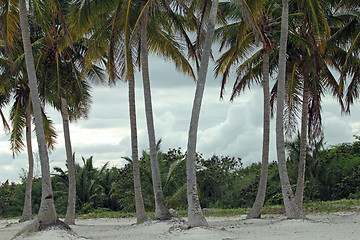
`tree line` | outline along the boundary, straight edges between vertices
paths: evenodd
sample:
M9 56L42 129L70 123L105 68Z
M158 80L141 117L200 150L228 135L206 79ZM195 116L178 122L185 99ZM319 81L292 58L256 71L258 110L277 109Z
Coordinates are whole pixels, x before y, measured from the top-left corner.
M258 191L247 218L260 218L267 192L269 172L269 120L271 115L276 115L276 135L277 161L282 197L288 218L304 218L303 203L306 183L307 147L321 138L321 99L327 92L336 97L343 112L350 113L351 106L359 96L359 15L360 7L358 1L348 0L315 1L261 0L218 1L114 0L95 1L43 0L1 0L0 9L1 43L0 41L1 107L11 103L10 125L2 113L4 126L10 133L11 149L15 155L26 147L29 157L29 170L25 192L22 221L32 219L32 201L33 157L31 142L31 127L34 122L41 166L41 199L37 217L39 229L59 223L49 163L48 151L53 148L56 135L51 120L46 117L45 106L50 105L60 112L63 124L68 172L67 183L68 191L65 223L74 225L80 183L95 187L89 178L79 179L79 166L74 162L69 127L69 122L86 116L91 105L90 82L107 82L110 86L120 80L127 82L129 89L129 111L132 152L131 156L135 209L139 223L147 220L146 209L148 196L143 193L151 181L152 185L155 218L162 220L171 219L164 193L167 185L163 181L157 150L152 105L148 58L149 54L156 54L173 62L176 68L196 80L196 88L190 121L185 163L188 222L189 226L205 226L207 222L202 213L200 187L196 177L198 156L196 152L198 126L209 61L212 55L212 45L215 40L220 44L220 57L216 60L215 75L222 78L220 96L224 97L224 90L229 79L235 75L231 100L240 96L245 89L255 83L261 83L264 92L263 149ZM136 119L135 70L140 69L142 76L150 154L151 177L144 183L139 160ZM300 131L296 188L293 187L285 152L285 134L291 134ZM275 80L270 90L270 78ZM25 130L26 144L22 139Z
M323 140L315 146L308 146L307 155L306 177L304 193L304 203L346 199L358 199L360 195L359 185L360 173L360 142L338 144L327 149L323 149ZM197 168L197 182L201 206L205 208L220 208L225 209L250 208L255 200L261 172L261 162L255 163L244 167L241 159L227 156L220 157L215 155L206 159L201 154L197 154L196 164ZM109 168L107 164L98 169L93 166L93 158L84 158L76 164L76 180L77 184L76 211L77 215L93 213L98 210L105 211L117 211L126 214L135 212L133 180L131 159L121 168L113 167ZM186 167L185 163L186 153L181 148L176 149L170 149L166 152L157 151L165 201L167 206L176 210L187 210L186 187ZM15 183L3 182L0 187L0 217L15 217L20 216L22 212L26 182L26 176L24 175L21 183ZM53 171L52 180L56 208L59 214L65 215L67 207L68 179L67 170L55 167ZM148 152L143 151L140 160L141 183L143 188L145 211L155 212L154 196L150 183L152 179L151 175L150 156ZM265 206L274 205L283 205L277 162L270 162L269 169ZM287 161L287 167L292 188L296 188L297 174L297 167L299 160L300 142L298 138L293 141L286 143L288 156ZM34 179L32 208L36 212L40 207L41 184L41 178Z

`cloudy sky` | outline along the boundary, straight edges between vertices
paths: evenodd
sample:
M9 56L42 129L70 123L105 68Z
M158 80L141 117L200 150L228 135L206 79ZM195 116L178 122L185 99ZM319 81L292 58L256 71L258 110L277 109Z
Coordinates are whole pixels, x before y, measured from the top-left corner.
M228 86L227 93L224 100L219 100L220 79L214 79L213 66L210 66L200 119L197 151L203 153L205 157L209 157L213 154L240 157L245 165L261 161L262 127L262 90L256 86L239 97L232 103L227 100L231 91L231 82ZM119 83L116 87L96 86L92 89L93 95L93 104L88 119L83 119L71 124L70 128L73 150L76 154L76 161L81 163L81 157L87 158L93 156L95 166L99 167L109 161L109 166L123 167L122 156L131 156L128 108L128 95L127 84ZM170 148L179 148L186 149L188 131L195 88L195 84L193 80L177 72L171 64L153 56L150 60L150 74L152 86L153 105L156 133L156 138L163 138L162 150L166 151ZM353 134L360 135L360 120L359 101L352 109L351 117L342 115L336 101L330 97L325 99L323 105L323 123L326 141L328 146L343 142L354 142ZM18 181L23 171L27 169L27 155L23 153L13 158L7 136L1 128L0 139L0 182L7 180ZM144 106L141 77L137 75L137 113L139 152L148 148L147 134L144 111ZM50 155L51 169L55 166L64 167L65 159L65 152L60 114L50 109L46 109L50 116L55 123L58 134L57 148ZM271 121L271 143L270 161L276 160L275 143L275 122ZM40 164L35 162L35 175L40 175ZM35 138L33 138L34 150L37 146Z

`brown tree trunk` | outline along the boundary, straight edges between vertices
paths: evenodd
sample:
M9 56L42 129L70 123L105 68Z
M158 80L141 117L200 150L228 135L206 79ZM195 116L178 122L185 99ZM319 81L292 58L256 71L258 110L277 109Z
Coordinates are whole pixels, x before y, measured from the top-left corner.
M254 203L251 209L246 218L249 219L256 218L260 218L263 207L265 200L266 189L267 185L268 167L269 146L270 136L270 103L269 80L269 63L270 53L266 51L263 55L263 90L264 98L263 135L262 158L262 165L259 185L257 195Z
M197 133L202 100L205 86L206 78L212 43L214 33L216 16L218 7L218 0L214 0L212 4L208 21L208 27L205 39L204 48L203 48L201 61L194 99L192 112L189 131L188 139L187 152L187 189L188 211L188 225L192 227L203 226L209 225L203 215L201 208L197 190L195 161L196 159L196 153Z
M27 220L33 219L32 210L31 196L32 190L33 175L34 163L31 138L31 118L30 105L26 110L26 136L27 150L29 166L29 169L26 181L25 197L24 202L24 207L22 215L20 222L29 221Z
M67 106L67 102L65 98L61 97L61 112L63 124L64 137L67 160L68 176L69 185L68 194L68 200L66 216L64 221L66 224L73 225L75 224L75 215L76 193L76 186L75 167L70 136L69 119Z
M303 198L305 178L306 161L307 145L308 120L309 95L308 80L309 80L307 74L305 74L304 81L303 99L302 108L301 126L300 147L299 166L298 173L297 186L295 194L295 200L300 209L302 210ZM304 72L307 73L307 71Z
M137 217L137 223L141 223L147 221L147 217L144 206L140 178L140 170L138 157L137 132L136 116L135 93L135 80L133 75L128 79L129 89L129 109L130 117L131 139L132 156L133 166L134 187L135 195L135 201Z
M150 79L149 75L148 56L147 34L148 16L148 9L145 9L141 18L140 24L141 46L141 66L143 81L144 96L147 125L149 141L152 176L153 189L155 200L155 219L166 220L171 219L171 215L166 205L165 200L163 194L160 173L158 160L157 155L157 150L155 134L155 130L153 116L151 94ZM145 6L144 2L142 5Z

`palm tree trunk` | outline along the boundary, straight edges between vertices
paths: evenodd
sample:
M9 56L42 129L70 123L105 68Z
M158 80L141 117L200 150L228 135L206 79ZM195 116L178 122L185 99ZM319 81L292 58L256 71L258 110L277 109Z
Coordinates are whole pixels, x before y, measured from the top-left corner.
M188 138L187 153L187 189L188 211L188 225L192 227L200 226L204 226L208 225L208 224L202 213L199 199L197 191L196 176L195 162L196 156L196 148L198 125L202 101L205 85L207 72L215 26L215 23L218 6L218 0L214 0L212 4L208 21L208 29L206 34L204 46L202 54L202 58L200 66L199 73L193 105Z
M137 223L141 223L146 221L148 219L145 210L143 201L141 185L140 178L140 172L138 156L137 135L136 113L135 98L135 83L134 74L128 79L129 89L129 109L130 117L131 139L132 156L133 166L134 187L135 195L135 201L137 217Z
M29 165L29 169L27 178L26 183L25 196L24 203L24 207L22 215L20 222L23 222L29 220L33 218L32 211L31 199L32 187L33 177L34 161L32 148L31 135L31 118L30 105L26 110L26 116L25 114L26 122L26 136L27 150Z
M75 215L76 193L76 185L75 170L75 166L72 149L71 141L70 137L69 120L67 105L67 102L65 98L61 97L61 116L62 116L64 136L66 153L67 158L68 178L69 183L67 211L66 216L64 221L66 224L73 225L75 224Z
M267 185L268 167L269 146L270 134L270 104L269 81L269 63L270 53L266 51L263 55L263 84L264 104L263 137L262 160L262 165L259 185L257 195L254 203L251 209L246 218L249 219L256 218L260 218L265 199L266 189Z
M26 67L29 81L30 93L32 97L32 102L36 129L36 133L39 150L40 162L41 162L42 182L42 195L41 202L38 215L38 220L41 227L55 224L58 220L55 208L52 190L50 172L49 160L48 153L46 148L46 144L40 104L36 75L32 51L29 31L29 27L27 17L27 12L25 0L19 0L20 19L20 23L23 43L25 56Z
M302 209L303 199L304 188L305 176L306 163L307 143L308 121L308 115L309 95L308 80L307 74L306 74L304 78L304 83L303 98L302 109L301 128L300 147L299 166L298 173L297 186L295 196L295 200L300 209ZM306 70L305 73L307 73L308 72Z
M153 116L151 94L150 79L149 75L148 56L147 34L148 16L148 9L145 9L141 18L140 26L141 44L141 62L143 83L144 95L146 117L149 141L152 176L153 190L155 198L155 219L166 220L171 219L171 215L166 205L165 200L163 194L157 153L157 152L154 123Z
M283 5L282 8L281 33L280 38L279 63L278 83L277 106L276 129L276 141L278 164L280 178L283 197L287 218L303 218L304 214L298 207L294 199L293 192L291 188L286 166L285 151L284 139L283 118L283 114L285 94L286 64L286 54L288 31L288 18L289 4L288 0L282 0Z

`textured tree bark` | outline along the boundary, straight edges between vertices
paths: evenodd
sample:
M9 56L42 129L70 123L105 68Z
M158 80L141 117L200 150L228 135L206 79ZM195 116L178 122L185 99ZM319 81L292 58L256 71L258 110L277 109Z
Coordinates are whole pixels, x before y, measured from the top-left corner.
M141 46L141 68L142 72L143 84L145 107L148 133L150 150L150 154L152 175L152 179L153 189L155 200L155 219L166 220L171 219L171 215L166 205L165 200L163 194L160 173L158 160L157 155L157 148L156 143L154 121L153 116L152 105L151 92L149 72L148 59L147 31L148 19L148 9L145 9L141 18L140 24ZM144 2L142 5L145 6Z
M32 148L31 135L31 116L30 107L28 107L26 111L26 136L27 150L29 166L29 169L26 181L25 197L24 202L24 207L22 215L20 222L29 221L27 220L33 219L32 210L31 199L32 187L33 177L34 161Z
M73 155L70 135L69 120L67 105L67 102L65 98L61 97L61 113L62 117L65 145L67 160L68 176L69 186L67 210L64 222L67 224L71 225L75 225L75 215L76 193L76 184L75 169L75 165Z
M286 166L285 151L284 139L283 118L283 114L285 94L286 65L286 54L288 31L288 18L289 4L288 0L282 0L283 5L282 8L281 33L280 38L279 63L278 84L276 126L276 141L278 164L282 191L285 208L287 217L292 219L301 218L305 217L304 213L300 210L295 201L292 189L289 180Z
M19 0L20 19L20 23L23 43L25 56L26 67L28 75L29 81L30 93L32 98L32 102L36 129L36 133L39 150L40 162L41 162L42 182L42 193L41 202L38 215L38 221L41 227L55 224L58 220L55 208L52 190L50 172L48 153L46 148L46 144L40 104L37 82L35 69L31 45L30 39L29 28L27 17L27 12L25 0Z
M306 73L304 78L304 82L303 99L302 107L301 128L300 147L299 166L298 173L297 186L295 194L295 199L296 203L302 211L303 198L305 178L306 161L307 145L308 120L309 98L308 78ZM304 72L307 73L307 71Z
M194 100L191 118L188 138L187 153L187 189L188 211L188 225L192 227L203 226L207 226L208 224L202 213L199 199L197 191L196 176L195 162L196 156L196 148L198 125L201 106L205 85L207 72L215 26L215 23L218 6L218 0L214 0L212 4L208 21L208 27L205 39L204 47L202 53L202 58L200 66L199 73Z
M268 167L269 146L270 136L270 102L269 79L269 63L270 53L265 51L263 55L263 91L264 97L263 134L262 162L262 165L259 185L257 195L254 203L251 209L246 218L249 219L256 218L260 218L263 207L265 200L266 189L267 185Z

